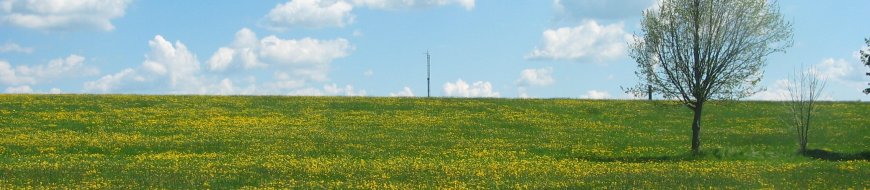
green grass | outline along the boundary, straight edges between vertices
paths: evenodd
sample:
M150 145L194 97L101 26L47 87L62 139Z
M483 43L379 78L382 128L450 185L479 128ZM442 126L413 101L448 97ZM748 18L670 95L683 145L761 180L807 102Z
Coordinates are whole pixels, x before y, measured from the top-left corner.
M673 102L647 101L546 99L456 99L238 96L34 95L0 95L0 189L19 188L160 188L179 189L202 188L357 188L372 189L395 188L529 188L534 189L599 187L657 189L694 188L861 189L870 187L870 125L870 104L855 102L823 102L810 134L809 143L815 157L800 156L792 130L780 120L785 116L780 102L711 102L705 108L701 133L703 156L689 156L691 111Z

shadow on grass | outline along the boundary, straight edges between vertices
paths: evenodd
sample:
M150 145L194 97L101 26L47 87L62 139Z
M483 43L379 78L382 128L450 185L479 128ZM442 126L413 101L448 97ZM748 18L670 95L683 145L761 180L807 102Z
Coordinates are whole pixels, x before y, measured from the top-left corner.
M737 149L719 148L711 148L709 149L703 149L700 154L695 155L687 152L682 154L668 155L644 156L598 156L594 155L590 156L581 156L576 158L594 162L614 162L637 163L662 162L682 162L687 161L710 160L735 160L758 159L759 156L757 152L749 152Z
M592 162L612 162L635 163L663 162L675 162L692 161L704 159L703 152L702 155L696 156L689 154L670 155L658 156L595 156L586 156L576 157L579 159L586 160Z
M639 163L660 162L678 162L696 160L691 157L673 156L652 156L630 157L597 157L594 156L590 157L579 157L578 159L586 160L592 162L612 162L635 163Z
M825 150L815 149L811 149L806 152L805 156L816 159L830 161L842 161L861 160L870 161L870 151L866 151L858 153L842 153Z

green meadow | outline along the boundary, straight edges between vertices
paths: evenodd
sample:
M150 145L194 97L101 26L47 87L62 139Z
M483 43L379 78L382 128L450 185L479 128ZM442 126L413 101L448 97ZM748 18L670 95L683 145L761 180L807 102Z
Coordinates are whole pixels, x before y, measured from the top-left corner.
M756 189L870 189L870 104L862 102L822 102L809 135L810 156L798 155L795 133L782 121L787 115L781 102L717 101L707 103L702 123L702 156L689 155L691 111L677 102L632 100L391 98L246 96L49 95L0 95L0 189L37 188L137 189L264 188L395 189L490 189L496 188L541 189L586 188L694 189L701 188Z

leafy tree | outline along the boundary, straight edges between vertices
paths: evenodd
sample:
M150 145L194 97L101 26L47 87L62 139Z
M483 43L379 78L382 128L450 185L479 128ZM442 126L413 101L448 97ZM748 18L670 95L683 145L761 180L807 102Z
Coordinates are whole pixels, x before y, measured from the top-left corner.
M807 150L808 136L811 122L813 118L813 114L817 111L816 103L827 83L815 72L802 71L804 72L797 72L792 76L791 83L787 86L789 98L785 103L786 103L787 112L791 118L785 119L794 127L799 146L799 150L801 154L806 154Z
M870 67L870 38L865 38L865 44L866 44L865 48L860 51L861 57L861 61L865 66ZM866 94L870 94L870 88L866 88L863 92ZM867 75L870 76L870 72L868 72ZM870 85L870 83L867 84Z
M700 153L700 134L702 113L705 102L711 99L737 99L747 97L759 91L755 84L761 80L767 55L778 52L783 52L792 45L792 24L783 20L776 1L767 0L663 0L658 8L645 11L642 22L642 34L630 45L630 54L636 61L639 69L636 73L641 82L635 87L627 89L631 93L640 94L651 84L654 91L661 94L666 98L678 100L694 112L692 127L692 154Z

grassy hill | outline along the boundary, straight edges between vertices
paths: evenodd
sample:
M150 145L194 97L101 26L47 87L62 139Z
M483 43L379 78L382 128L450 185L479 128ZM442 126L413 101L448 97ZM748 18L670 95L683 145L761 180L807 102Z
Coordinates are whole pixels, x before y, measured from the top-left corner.
M809 146L817 158L799 156L793 132L781 120L785 115L779 102L714 102L705 107L701 136L703 156L689 156L691 111L673 102L647 101L547 99L461 99L235 96L38 95L0 95L0 177L0 189L34 187L41 188L239 188L243 187L386 188L575 188L592 187L637 188L694 188L705 187L803 189L870 188L870 155L870 103L825 102L810 133Z

